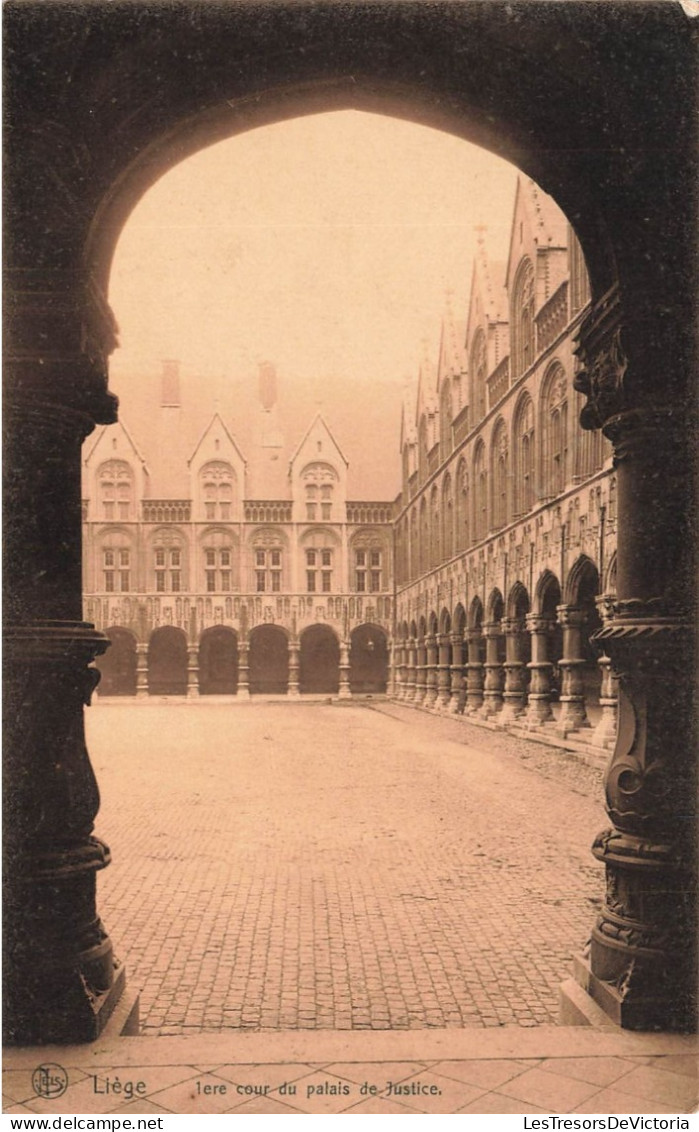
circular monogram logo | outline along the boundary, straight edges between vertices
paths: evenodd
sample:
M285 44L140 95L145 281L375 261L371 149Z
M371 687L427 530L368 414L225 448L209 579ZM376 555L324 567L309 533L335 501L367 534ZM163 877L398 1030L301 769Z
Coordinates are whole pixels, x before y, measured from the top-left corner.
M61 1096L67 1090L69 1082L66 1070L57 1063L44 1063L34 1070L32 1076L32 1085L37 1096L49 1099L55 1099Z

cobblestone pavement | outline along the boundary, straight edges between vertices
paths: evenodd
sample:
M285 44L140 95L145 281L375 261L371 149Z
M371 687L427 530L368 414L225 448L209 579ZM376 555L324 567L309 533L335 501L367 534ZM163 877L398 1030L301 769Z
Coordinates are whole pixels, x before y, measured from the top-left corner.
M114 864L97 880L101 913L134 988L140 988L143 1033L186 1034L224 1029L412 1029L549 1023L556 1020L558 987L590 929L603 887L601 871L589 853L592 837L605 823L598 772L587 769L575 755L391 704L267 703L103 701L87 712L88 743L104 799L95 831L111 845Z

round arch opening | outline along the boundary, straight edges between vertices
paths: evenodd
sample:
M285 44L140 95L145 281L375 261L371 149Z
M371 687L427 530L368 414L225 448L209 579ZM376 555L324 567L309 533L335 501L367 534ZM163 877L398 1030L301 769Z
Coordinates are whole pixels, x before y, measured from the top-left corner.
M339 690L339 676L340 648L338 639L332 629L324 625L313 625L302 632L300 640L299 690L301 694L336 694Z
M288 638L283 629L275 625L263 625L255 628L250 632L248 661L249 667L249 689L251 695L284 695L288 693L289 677L289 657Z
M105 632L111 643L109 649L97 659L96 666L102 674L97 692L102 696L135 696L137 688L137 662L136 639L130 631L117 627L110 627Z
M216 626L202 632L199 646L199 691L201 695L235 695L238 688L238 669L239 665L237 633L233 629L223 626Z
M388 683L388 647L386 632L379 627L367 624L358 626L351 632L350 639L349 659L350 667L349 676L350 690L352 694L382 694L386 692Z

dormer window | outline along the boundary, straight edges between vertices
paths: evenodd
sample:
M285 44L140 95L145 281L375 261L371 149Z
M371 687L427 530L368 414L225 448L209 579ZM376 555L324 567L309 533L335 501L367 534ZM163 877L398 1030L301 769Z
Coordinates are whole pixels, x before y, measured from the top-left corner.
M129 521L133 516L133 474L129 464L121 460L111 460L100 466L97 473L98 487L98 496L102 519L109 521Z
M230 521L232 517L233 487L235 482L235 473L230 465L222 461L211 461L201 469L200 478L204 517L208 521Z
M333 498L338 477L336 472L330 465L323 463L317 463L306 466L302 474L302 479L305 496L305 516L307 522L324 521L331 521L333 517Z

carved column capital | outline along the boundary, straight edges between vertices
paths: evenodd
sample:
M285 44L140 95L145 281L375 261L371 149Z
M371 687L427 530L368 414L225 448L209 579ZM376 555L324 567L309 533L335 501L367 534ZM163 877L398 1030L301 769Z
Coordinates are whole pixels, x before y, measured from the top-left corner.
M558 623L565 627L579 628L584 625L586 618L585 611L578 607L566 605L559 605L556 610Z
M625 409L625 382L628 360L621 333L621 310L617 288L613 288L596 303L581 324L578 347L575 351L582 365L574 380L574 387L588 398L581 412L580 421L584 429L599 429L612 416Z

